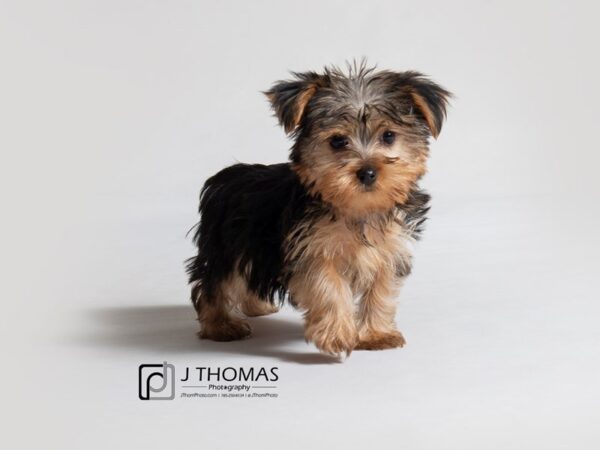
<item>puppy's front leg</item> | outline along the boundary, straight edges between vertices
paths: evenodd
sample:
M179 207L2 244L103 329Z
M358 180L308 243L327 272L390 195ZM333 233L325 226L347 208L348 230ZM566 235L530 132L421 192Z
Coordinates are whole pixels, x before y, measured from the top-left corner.
M290 291L293 301L304 311L305 323L305 336L307 340L313 342L320 351L331 354L345 353L349 355L358 342L358 334L354 318L352 301L353 297L349 283L339 274L332 261L311 262L309 269L297 271L290 281Z
M395 297L402 281L397 279L392 269L388 267L382 267L378 272L371 286L362 297L358 313L359 331L359 341L355 349L362 350L378 350L401 347L406 343L402 335L397 329L394 322L396 309Z

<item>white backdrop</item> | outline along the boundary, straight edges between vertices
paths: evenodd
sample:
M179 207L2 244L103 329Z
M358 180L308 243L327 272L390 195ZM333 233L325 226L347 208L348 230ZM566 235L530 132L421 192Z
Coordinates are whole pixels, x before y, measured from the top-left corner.
M217 448L325 445L337 449L379 444L410 448L591 448L598 436L598 305L599 150L595 136L599 118L598 7L594 2L320 1L297 2L119 1L2 2L0 12L0 182L2 206L2 350L7 401L1 409L13 446L58 448L122 446L169 447L211 446ZM422 71L456 94L440 137L432 146L430 171L423 184L434 196L432 220L417 253L417 268L403 294L398 320L410 345L401 351L355 354L344 364L328 364L302 341L299 314L287 309L277 318L257 319L255 341L223 347L197 342L182 261L194 252L184 233L196 222L197 194L204 178L234 161L272 163L285 160L289 144L260 92L293 71L311 70L363 57L385 69ZM166 360L182 363L278 365L282 368L281 398L268 402L142 402L136 398L137 365Z

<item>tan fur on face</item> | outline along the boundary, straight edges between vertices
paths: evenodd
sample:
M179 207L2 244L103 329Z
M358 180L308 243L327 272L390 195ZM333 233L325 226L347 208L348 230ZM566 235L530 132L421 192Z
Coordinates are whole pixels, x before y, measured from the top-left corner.
M293 167L304 184L312 194L321 196L322 200L331 205L342 215L352 217L362 217L373 213L391 210L397 204L403 204L417 181L425 174L428 151L426 142L415 139L410 130L381 120L369 119L368 127L369 141L365 143L358 124L351 122L337 128L320 132L302 152L302 160ZM371 188L365 188L357 178L357 171L367 164L377 170L377 180ZM328 140L335 135L347 136L350 140L349 148L338 151L333 151ZM394 132L397 138L392 145L386 145L381 140L382 133L387 130Z

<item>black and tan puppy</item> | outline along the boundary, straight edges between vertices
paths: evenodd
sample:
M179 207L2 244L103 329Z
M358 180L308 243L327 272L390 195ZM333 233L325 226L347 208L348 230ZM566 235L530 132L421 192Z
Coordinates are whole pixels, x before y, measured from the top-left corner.
M252 334L249 324L233 312L237 310L250 317L276 312L275 299L289 298L290 302L304 312L306 339L328 354L349 353L354 349L383 349L403 346L405 340L395 325L395 298L403 280L411 271L410 241L418 238L428 209L429 196L419 188L418 181L425 174L429 136L438 137L445 115L449 92L418 73L382 71L354 66L345 72L329 67L322 73L294 73L294 80L277 82L266 94L282 126L294 139L289 162L275 165L253 165L239 164L226 168L207 180L202 190L199 210L201 217L194 240L198 247L198 255L188 261L192 298L201 326L200 337L220 341L242 339Z

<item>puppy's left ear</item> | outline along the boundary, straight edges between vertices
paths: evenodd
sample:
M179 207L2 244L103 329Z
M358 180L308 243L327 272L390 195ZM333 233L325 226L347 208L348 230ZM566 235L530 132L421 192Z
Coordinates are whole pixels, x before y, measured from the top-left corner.
M446 109L452 94L420 73L411 71L405 72L385 72L381 74L383 78L388 84L392 96L397 96L398 104L401 108L406 108L406 103L410 103L410 110L424 121L433 137L437 138L441 130L443 122L446 116Z
M320 87L324 87L327 83L327 76L318 74L314 72L307 72L303 73L293 73L295 80L279 81L274 84L270 90L264 92L270 102L273 109L281 125L288 134L293 132L301 123L308 103Z
M446 117L446 111L449 100L453 95L448 91L419 73L415 72L406 72L403 74L406 78L406 85L414 106L425 121L433 137L436 139L441 131L443 122Z

